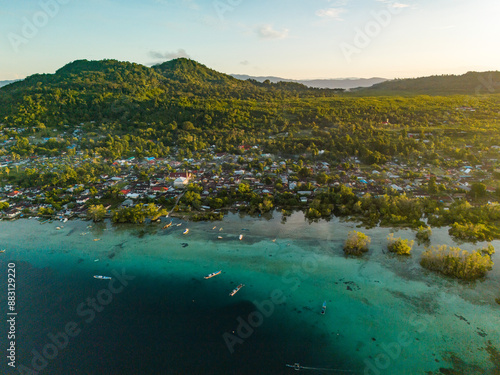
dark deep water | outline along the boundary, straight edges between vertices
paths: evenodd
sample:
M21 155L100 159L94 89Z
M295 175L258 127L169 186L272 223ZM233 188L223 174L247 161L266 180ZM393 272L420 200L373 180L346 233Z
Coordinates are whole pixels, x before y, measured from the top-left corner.
M319 360L329 364L336 363L338 369L343 362L347 367L345 353L333 359L330 352L324 359L316 349L317 344L322 342L321 332L311 332L307 335L297 333L293 321L282 322L278 313L264 318L263 324L252 331L242 330L243 343L235 342L232 354L223 337L224 332L230 334L238 328L238 316L248 323L248 315L257 310L253 302L243 299L235 300L227 295L227 288L208 288L204 280L193 279L178 281L171 277L163 278L134 273L134 277L122 291L112 295L112 299L107 305L109 293L99 291L108 290L108 281L91 278L74 273L59 272L48 268L38 269L25 262L16 262L17 280L17 369L23 374L21 365L38 370L40 374L288 374L294 371L283 366L299 359L313 364ZM76 337L69 337L67 345L52 359L35 362L38 368L33 367L33 350L50 357L54 354L46 344L52 344L49 334L56 336L71 322L78 324ZM84 305L89 297L96 299L96 310ZM6 374L20 373L7 368ZM0 268L5 269L7 264L1 260ZM104 306L97 299L99 292L102 299ZM3 297L0 302L3 307L7 303Z

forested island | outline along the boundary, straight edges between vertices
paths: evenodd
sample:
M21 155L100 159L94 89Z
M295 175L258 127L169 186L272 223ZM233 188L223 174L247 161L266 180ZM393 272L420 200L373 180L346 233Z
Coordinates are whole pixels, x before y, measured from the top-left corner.
M54 74L38 74L0 88L0 211L5 219L35 216L54 218L84 217L99 220L108 217L117 222L141 222L160 219L167 212L193 220L219 220L230 210L265 216L278 209L284 220L292 211L302 210L308 220L328 220L334 216L357 219L367 226L409 227L418 231L417 239L425 241L430 235L430 227L450 226L450 235L462 241L489 241L500 238L500 129L500 94L496 92L498 72L446 77L446 82L468 82L458 96L452 83L449 92L442 88L432 91L443 79L432 77L416 80L385 82L377 87L377 97L367 89L345 92L341 90L315 89L294 82L242 81L210 69L192 60L176 59L150 68L142 65L112 60L95 61L79 60L62 67ZM403 244L395 244L396 253L409 252ZM407 90L404 96L395 95L399 86ZM492 85L479 91L486 78Z

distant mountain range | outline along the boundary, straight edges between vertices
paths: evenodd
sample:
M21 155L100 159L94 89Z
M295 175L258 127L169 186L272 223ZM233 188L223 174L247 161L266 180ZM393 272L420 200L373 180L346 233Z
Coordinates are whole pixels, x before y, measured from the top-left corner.
M500 71L470 72L463 75L446 75L407 79L387 80L383 78L357 79L293 80L270 76L266 77L254 77L247 75L229 75L218 72L190 59L180 58L150 67L139 64L109 60L94 61L78 60L68 64L57 70L55 74L36 74L19 81L0 81L0 118L19 113L18 109L25 105L26 97L31 96L37 105L32 108L39 112L33 117L42 122L54 121L52 117L61 112L61 105L72 110L64 112L66 117L62 122L71 122L79 116L84 120L105 118L112 119L123 119L133 117L137 112L154 113L168 110L161 107L151 98L155 98L165 103L172 103L183 98L223 99L240 100L251 99L263 101L291 97L325 97L341 95L369 96L376 95L457 95L500 94ZM343 94L334 89L349 89L349 94Z
M487 71L485 72L468 72L462 75L439 75L408 79L396 79L379 83L367 88L361 88L355 91L362 95L468 95L491 94L500 94L500 71Z
M2 87L14 82L18 81L16 80L3 80L5 81L0 81L0 87Z
M370 78L352 78L330 79L300 80L287 79L273 76L254 76L239 74L232 74L233 77L242 80L252 79L261 82L270 81L271 83L286 82L294 82L302 84L309 87L315 88L342 89L349 90L354 88L363 87L369 87L373 85L387 81L387 79L378 77Z

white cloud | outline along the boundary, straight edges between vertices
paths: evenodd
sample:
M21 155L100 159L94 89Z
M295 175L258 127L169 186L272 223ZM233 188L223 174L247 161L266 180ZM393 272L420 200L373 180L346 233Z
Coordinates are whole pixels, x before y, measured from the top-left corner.
M411 6L408 4L406 4L395 2L390 5L390 6L394 8L406 8Z
M329 18L340 21L343 19L340 16L341 14L346 12L346 9L342 8L328 8L326 9L322 9L317 11L315 14L320 17L325 18Z
M264 39L283 39L287 37L288 35L289 30L287 29L282 29L281 31L273 29L274 28L270 25L264 25L259 27L256 31L258 36Z
M408 4L400 3L396 1L390 0L377 0L377 1L382 3L387 4L388 7L398 9L407 8L411 6Z
M245 66L249 65L249 61L247 60L243 60L245 61L241 61L240 64L240 65L244 65Z
M190 58L190 57L184 49L178 49L177 51L171 52L167 52L163 53L156 51L150 51L149 54L152 58L165 60L169 60L183 57L186 58Z

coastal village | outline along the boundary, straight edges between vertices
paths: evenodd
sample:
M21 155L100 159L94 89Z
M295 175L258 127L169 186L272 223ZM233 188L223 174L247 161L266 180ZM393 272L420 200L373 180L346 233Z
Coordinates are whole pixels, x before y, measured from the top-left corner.
M217 153L214 146L204 151L200 159L175 157L171 158L161 158L149 157L108 160L98 156L90 157L77 149L77 144L71 144L61 156L37 156L15 160L8 154L0 156L0 170L4 175L25 170L43 168L45 172L58 172L60 165L70 165L75 168L89 163L103 163L112 166L113 174L105 174L90 183L73 185L62 189L48 186L22 187L3 183L0 187L0 205L2 218L9 220L23 217L44 216L66 219L87 217L87 210L90 205L97 205L110 188L119 191L119 203L115 208L107 204L107 209L133 206L138 203L155 203L172 201L184 190L193 184L198 186L201 202L198 211L215 210L207 201L225 191L237 190L243 183L254 193L264 197L286 192L296 197L296 209L306 209L317 193L331 187L342 185L349 188L359 197L369 194L373 196L388 194L424 198L431 197L447 205L458 199L466 199L472 184L490 180L499 173L497 157L481 157L482 163L478 165L470 165L465 162L447 159L451 167L439 167L416 159L410 164L400 163L396 160L380 165L363 165L357 157L347 158L340 163L332 164L321 160L321 150L316 161L309 155L299 155L289 158L264 153L259 146L240 146L237 154ZM69 202L57 208L45 198L50 191ZM217 210L237 210L249 202L239 201L228 207L216 207ZM11 137L3 141L2 147L6 150L17 141ZM496 187L484 185L487 193L496 193ZM489 151L498 154L500 147L495 146ZM51 138L39 141L31 137L30 141L46 142ZM73 135L80 136L77 129Z

